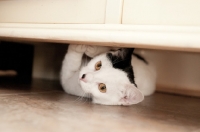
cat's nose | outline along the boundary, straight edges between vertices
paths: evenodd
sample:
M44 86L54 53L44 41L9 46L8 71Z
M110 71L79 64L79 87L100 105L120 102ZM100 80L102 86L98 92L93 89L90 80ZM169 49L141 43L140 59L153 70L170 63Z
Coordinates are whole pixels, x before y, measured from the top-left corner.
M87 74L83 74L81 78L84 79L86 75Z
M82 81L86 83L87 83L86 74L83 74L80 79Z

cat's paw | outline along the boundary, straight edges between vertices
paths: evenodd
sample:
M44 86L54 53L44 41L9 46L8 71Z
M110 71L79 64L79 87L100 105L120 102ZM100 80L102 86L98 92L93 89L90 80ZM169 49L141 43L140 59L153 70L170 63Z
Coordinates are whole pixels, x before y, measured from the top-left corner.
M94 57L102 53L108 52L110 49L110 47L101 46L97 46L91 45L86 47L88 48L87 49L85 53L86 55L93 58Z
M86 52L84 53L88 56L93 58L93 57L97 55L97 46L88 46Z
M87 46L86 45L82 45L70 44L68 48L70 49L68 50L72 50L77 52L82 53L86 52Z

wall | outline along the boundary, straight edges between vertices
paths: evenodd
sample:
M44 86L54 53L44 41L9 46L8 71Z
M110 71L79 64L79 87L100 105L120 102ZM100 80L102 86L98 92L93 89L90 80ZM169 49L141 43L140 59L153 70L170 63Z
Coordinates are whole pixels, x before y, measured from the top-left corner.
M183 52L171 51L163 51L159 50L159 51L148 50L147 53L148 55L152 60L155 64L157 69L157 76L158 74L157 81L157 88L159 91L163 91L173 93L177 93L187 95L200 96L200 53Z

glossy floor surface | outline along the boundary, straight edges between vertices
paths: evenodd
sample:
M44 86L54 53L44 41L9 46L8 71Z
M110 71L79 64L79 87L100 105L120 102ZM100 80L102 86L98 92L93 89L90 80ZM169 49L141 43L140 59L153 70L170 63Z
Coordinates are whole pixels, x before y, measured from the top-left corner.
M0 132L69 132L87 132L91 131L96 132L165 132L200 132L200 98L187 97L160 93L156 93L153 95L145 98L143 102L139 104L127 107L123 106L110 106L96 105L85 99L78 98L67 94L62 91L62 89L57 81L37 80L33 80L32 85L24 84L0 83Z

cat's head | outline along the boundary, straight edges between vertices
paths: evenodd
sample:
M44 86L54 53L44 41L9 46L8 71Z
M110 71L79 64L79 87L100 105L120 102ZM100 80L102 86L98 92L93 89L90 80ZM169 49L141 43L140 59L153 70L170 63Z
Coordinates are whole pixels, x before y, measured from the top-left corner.
M121 49L119 50L110 52L99 55L92 59L87 65L82 68L79 75L81 86L85 93L90 93L92 96L93 103L109 105L127 105L136 104L142 101L144 98L143 94L138 90L134 80L134 73L131 64L131 58L133 50L134 49Z

